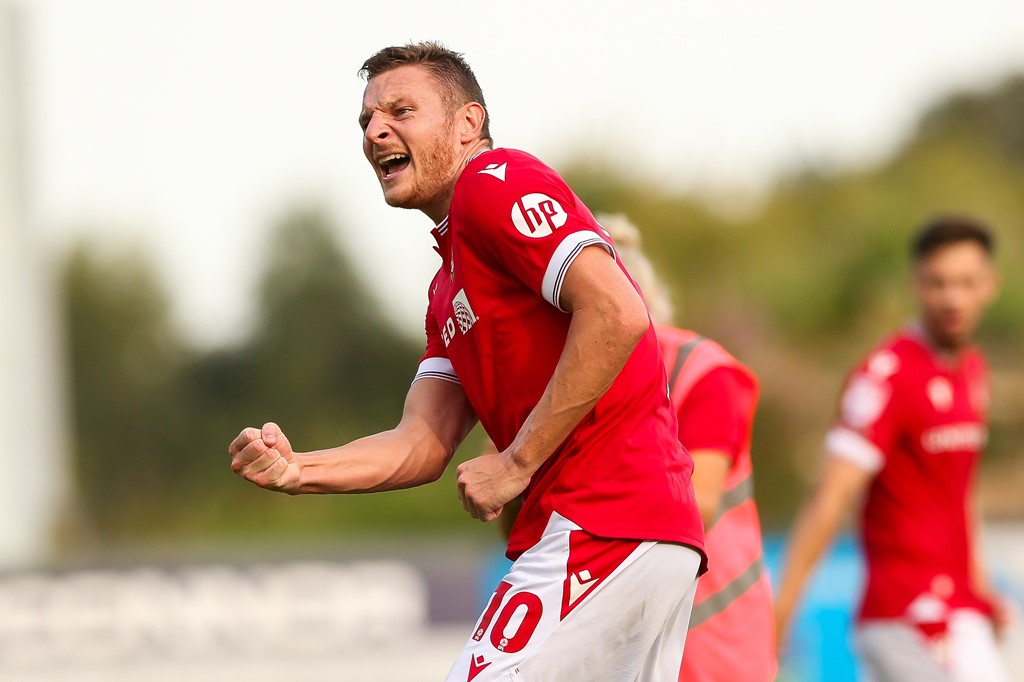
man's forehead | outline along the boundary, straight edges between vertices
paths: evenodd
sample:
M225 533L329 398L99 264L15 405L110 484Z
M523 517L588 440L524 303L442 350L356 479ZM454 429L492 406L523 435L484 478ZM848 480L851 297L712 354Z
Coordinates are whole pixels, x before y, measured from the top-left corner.
M936 247L932 252L923 257L920 262L941 263L991 263L991 254L982 246L976 242L969 240L963 240L949 243Z
M363 101L364 108L403 98L408 99L425 99L433 97L440 97L436 81L430 72L424 67L417 65L404 65L379 74L368 81L364 90Z

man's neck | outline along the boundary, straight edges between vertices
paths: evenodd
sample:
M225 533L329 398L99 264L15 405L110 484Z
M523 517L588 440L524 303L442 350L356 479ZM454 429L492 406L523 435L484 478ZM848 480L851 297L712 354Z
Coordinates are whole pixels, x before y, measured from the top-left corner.
M420 209L435 225L439 224L448 216L455 186L466 167L476 156L492 149L490 141L484 140L478 140L464 148L462 153L449 186L443 197L437 201Z
M912 324L911 328L914 332L929 349L938 356L950 361L956 361L959 357L961 353L969 344L968 341L960 344L940 341L938 336L928 329L927 324L922 320L918 320Z

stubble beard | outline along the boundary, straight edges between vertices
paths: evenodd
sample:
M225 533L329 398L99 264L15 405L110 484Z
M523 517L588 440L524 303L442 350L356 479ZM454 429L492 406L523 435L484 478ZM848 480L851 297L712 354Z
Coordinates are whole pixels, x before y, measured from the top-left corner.
M956 331L945 329L938 317L926 317L924 321L924 326L933 343L944 351L954 352L959 350L970 343L973 336L973 327L967 324L965 329Z
M455 165L455 151L448 143L450 128L443 133L437 136L429 147L419 152L414 158L414 173L411 185L405 192L391 196L385 195L386 202L393 207L412 209L420 209L435 203L450 191L458 175Z

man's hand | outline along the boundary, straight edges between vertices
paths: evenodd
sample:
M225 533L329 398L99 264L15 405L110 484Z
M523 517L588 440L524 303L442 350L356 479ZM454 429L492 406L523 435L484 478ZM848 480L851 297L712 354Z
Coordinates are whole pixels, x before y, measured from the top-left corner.
M530 475L523 471L507 453L492 453L482 455L459 465L457 469L457 485L459 497L465 509L473 518L486 522L494 520L501 512L504 505L522 492L530 482Z
M290 443L277 424L269 422L260 429L246 428L229 444L228 451L232 459L231 464L232 470L247 480L263 488L280 492L293 493L298 489L302 463L295 456Z
M1016 616L1011 602L994 590L983 596L991 607L991 620L994 632L998 640L1004 638L1016 621Z

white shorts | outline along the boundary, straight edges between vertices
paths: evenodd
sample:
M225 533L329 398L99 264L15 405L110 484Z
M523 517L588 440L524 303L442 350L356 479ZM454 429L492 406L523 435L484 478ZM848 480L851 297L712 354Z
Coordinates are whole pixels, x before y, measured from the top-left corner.
M610 682L676 682L701 559L697 551L680 544L599 539L584 532L575 524L556 513L551 518L540 541L515 562L490 599L471 636L447 677L448 682L567 682L600 680Z
M856 628L857 647L863 659L872 682L1009 682L1009 677L1000 655L991 624L984 615L972 609L957 609L950 614L947 631L944 636L929 639L913 625L901 620L878 619L865 621Z

